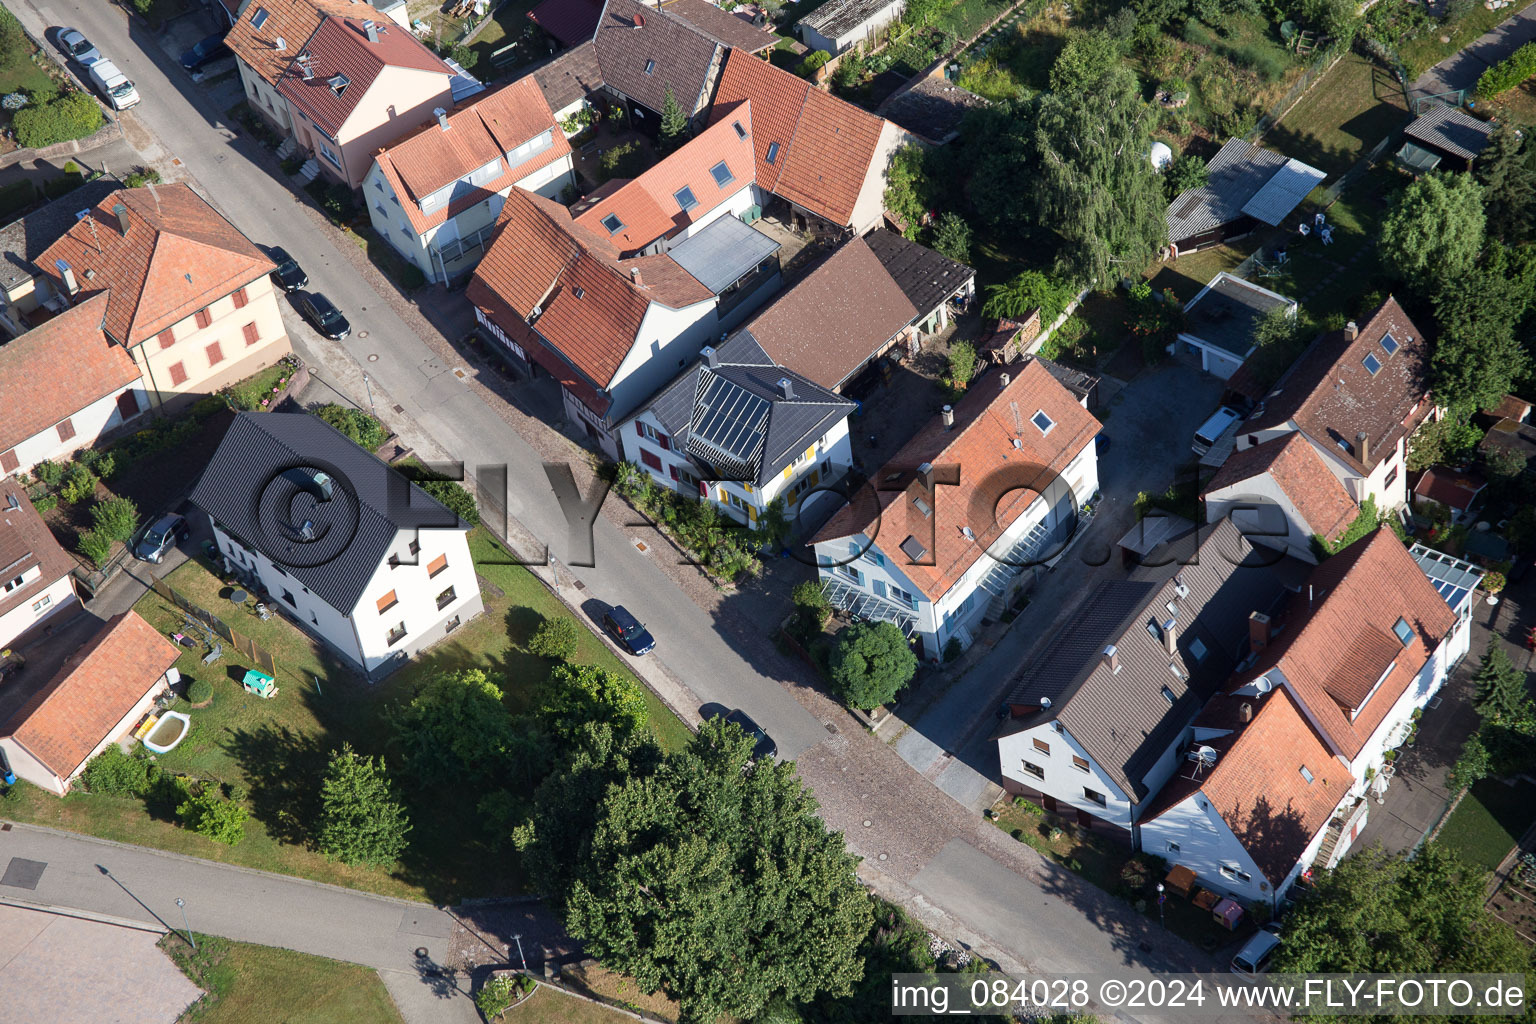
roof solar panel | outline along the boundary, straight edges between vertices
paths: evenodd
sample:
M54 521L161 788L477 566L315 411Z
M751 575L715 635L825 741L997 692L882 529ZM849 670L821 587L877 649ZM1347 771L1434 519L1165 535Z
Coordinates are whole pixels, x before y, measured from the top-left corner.
M771 403L714 373L704 373L702 377L689 440L696 439L741 462L752 463L762 447Z

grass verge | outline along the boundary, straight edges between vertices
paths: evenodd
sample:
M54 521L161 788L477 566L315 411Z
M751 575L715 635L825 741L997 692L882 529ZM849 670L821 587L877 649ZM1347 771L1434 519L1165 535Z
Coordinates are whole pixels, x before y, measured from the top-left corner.
M1435 841L1458 852L1465 861L1481 869L1491 871L1503 860L1536 818L1536 786L1523 782L1512 786L1490 779L1476 784L1460 802Z

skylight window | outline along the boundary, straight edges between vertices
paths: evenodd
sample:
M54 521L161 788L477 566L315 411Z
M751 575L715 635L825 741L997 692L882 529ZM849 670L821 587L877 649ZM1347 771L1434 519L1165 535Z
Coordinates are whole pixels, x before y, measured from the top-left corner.
M1040 430L1043 435L1047 434L1055 427L1055 422L1042 410L1035 413L1031 418L1031 422Z
M724 187L734 181L734 176L729 169L726 162L722 161L711 167L710 172L717 186Z
M261 29L269 18L269 11L263 7L258 7L252 17L251 24L254 29Z
M1166 686L1161 687L1161 693L1166 702L1171 706L1176 703L1176 697L1172 690ZM1177 674L1176 668L1171 663L1170 667Z
M733 128L739 139L746 139L747 135L747 132L739 121L733 121Z
M577 286L573 288L573 295L577 300L584 298L585 292L581 287Z
M674 194L674 197L678 203L681 210L685 212L690 210L698 205L697 201L690 187L685 186Z
M1363 364L1370 374L1374 376L1380 370L1382 365L1373 353L1367 353L1363 359Z
M1188 652L1191 658L1197 663L1202 662L1208 652L1207 648L1199 638L1191 638Z
M648 59L644 67L644 72L647 76L653 74L656 66L656 61L653 59Z
M922 498L914 497L913 502L914 505L926 519L932 516L932 509Z
M602 218L600 222L610 235L616 234L625 228L623 222L614 214L611 213Z
M1403 646L1406 647L1411 644L1414 634L1413 630L1403 617L1399 617L1393 627L1393 631Z
M1300 773L1307 783L1310 784L1314 781L1314 776L1307 767L1304 765L1299 768Z
M1386 333L1382 339L1381 344L1388 356L1394 355L1398 350L1400 346L1396 340L1390 333Z
M768 147L765 158L767 163L771 165L775 164L777 156L780 150L780 144L776 142L772 142Z
M350 84L350 80L345 74L337 74L326 80L334 94L338 97L342 96L346 89Z
M911 560L914 563L918 563L927 552L925 547L913 536L909 536L901 543L900 548Z

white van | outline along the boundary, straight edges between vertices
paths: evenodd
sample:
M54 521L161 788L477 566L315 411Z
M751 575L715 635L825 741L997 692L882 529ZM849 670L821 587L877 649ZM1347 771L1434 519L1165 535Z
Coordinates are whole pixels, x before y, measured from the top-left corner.
M123 110L133 106L141 101L134 85L111 60L103 59L91 65L88 69L90 77L114 110Z
M1231 408L1222 406L1195 433L1191 449L1197 457L1207 454L1224 432L1242 418L1240 414Z
M1231 960L1231 972L1243 976L1254 976L1268 971L1273 954L1280 944L1279 923L1271 922L1251 938Z

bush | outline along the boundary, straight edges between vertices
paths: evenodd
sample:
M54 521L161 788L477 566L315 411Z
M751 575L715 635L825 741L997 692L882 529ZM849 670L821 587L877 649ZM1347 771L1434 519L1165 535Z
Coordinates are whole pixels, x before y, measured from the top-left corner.
M457 63L466 71L471 70L478 62L479 52L461 43L452 46L447 54L449 58Z
M316 409L316 415L365 449L372 451L381 446L388 436L386 430L378 419L360 410L332 403Z
M1477 83L1477 95L1486 99L1496 97L1515 88L1536 74L1536 42L1524 44L1507 58L1484 71Z
M60 499L69 504L77 504L93 496L98 479L84 463L77 462L71 464L63 477L59 492Z
M459 482L433 474L426 474L414 480L422 490L442 504L462 520L472 526L478 525L481 520L474 497Z
M160 174L155 168L139 166L124 179L125 187L138 188L150 184L159 184L162 179Z
M952 662L960 657L963 652L963 646L957 637L952 637L946 642L942 653L943 661L947 663Z
M114 454L109 450L102 450L89 448L83 450L76 455L75 460L83 465L102 480L110 479L116 468L116 462Z
M532 979L523 975L497 977L490 980L475 996L475 1003L487 1019L498 1017L522 996L533 988L534 983Z
M31 105L16 112L12 122L18 144L24 148L38 148L89 136L101 126L102 115L93 97L79 91L69 93L44 105Z
M917 669L917 660L901 630L890 622L862 622L840 632L831 660L831 681L834 689L843 700L854 708L869 710L889 702L911 679Z
M245 821L249 814L242 805L222 798L217 786L205 785L195 796L185 787L186 797L176 808L176 815L185 827L214 841L229 845L237 845L243 838Z
M599 159L599 177L604 182L616 178L636 178L646 167L648 159L638 139L631 141L611 148L604 152Z
M115 544L114 539L96 530L90 530L80 534L77 543L77 550L99 568L105 567Z
M148 792L152 778L153 764L143 755L128 756L115 744L109 744L105 749L88 763L81 776L88 790L93 794L115 796L138 796Z
M212 699L214 695L213 684L206 679L200 678L190 682L186 692L186 699L192 704L202 704Z
M136 505L132 500L122 497L114 497L97 503L90 509L96 532L114 541L128 542L139 526L139 515Z
M49 460L45 460L36 465L33 470L33 475L51 489L59 486L62 482L67 468L62 464L53 462Z
M325 179L318 177L305 186L305 190L316 202L331 221L337 225L344 225L352 220L355 212L355 200L351 189L344 184L337 182L328 183Z
M803 77L814 80L815 75L829 62L831 54L823 50L816 50L805 57L798 69L798 73Z
M7 93L0 97L0 108L13 111L19 110L26 106L28 102L28 98L26 94L19 92Z
M573 619L562 614L543 620L528 642L528 651L538 656L555 660L568 661L576 654L579 645L581 629Z
M806 580L796 585L792 592L792 600L796 610L797 624L806 636L820 630L825 624L831 613L832 606L818 582L814 580Z

